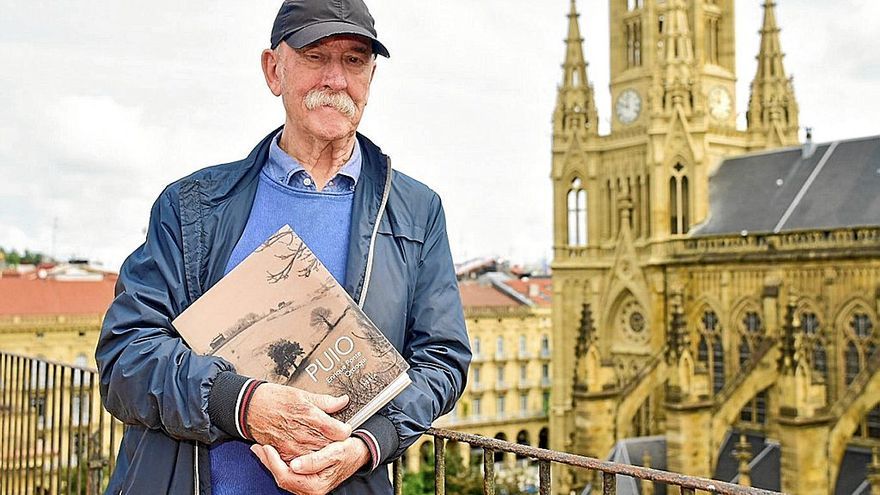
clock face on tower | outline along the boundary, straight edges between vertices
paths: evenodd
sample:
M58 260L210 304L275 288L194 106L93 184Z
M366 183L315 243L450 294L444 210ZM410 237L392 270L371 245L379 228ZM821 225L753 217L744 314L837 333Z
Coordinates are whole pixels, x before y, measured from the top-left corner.
M717 120L725 120L731 115L732 101L731 97L726 89L720 86L716 86L710 90L708 97L709 114Z
M626 89L619 94L615 107L616 114L619 121L624 124L630 124L638 118L641 108L641 98L635 90L631 89Z

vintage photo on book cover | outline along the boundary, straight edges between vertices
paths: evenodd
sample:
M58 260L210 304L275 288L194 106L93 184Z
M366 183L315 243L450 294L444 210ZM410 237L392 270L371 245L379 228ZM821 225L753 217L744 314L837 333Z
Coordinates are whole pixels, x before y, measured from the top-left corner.
M222 357L232 363L239 374L319 393L350 396L349 406L333 416L356 427L389 401L410 383L406 362L290 227L286 226L267 240L175 320L173 324L186 342L197 353Z

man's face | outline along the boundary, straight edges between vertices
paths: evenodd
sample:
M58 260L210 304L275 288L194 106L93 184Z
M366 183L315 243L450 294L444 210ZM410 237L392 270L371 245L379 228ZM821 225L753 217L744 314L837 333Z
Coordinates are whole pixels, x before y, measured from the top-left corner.
M263 52L263 65L268 85L274 94L282 97L287 116L287 124L310 137L324 141L336 140L351 135L356 131L368 99L370 86L375 66L369 41L357 36L342 35L327 38L301 49L294 49L282 42L276 50Z

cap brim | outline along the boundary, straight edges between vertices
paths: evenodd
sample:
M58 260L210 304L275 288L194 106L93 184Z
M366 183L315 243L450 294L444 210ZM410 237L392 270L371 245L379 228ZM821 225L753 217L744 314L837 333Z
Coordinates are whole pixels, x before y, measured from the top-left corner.
M390 54L386 47L373 35L365 29L359 26L345 22L337 21L328 21L313 24L298 30L283 38L284 41L293 48L301 49L324 38L337 35L351 34L361 36L370 40L372 43L374 53L389 58Z

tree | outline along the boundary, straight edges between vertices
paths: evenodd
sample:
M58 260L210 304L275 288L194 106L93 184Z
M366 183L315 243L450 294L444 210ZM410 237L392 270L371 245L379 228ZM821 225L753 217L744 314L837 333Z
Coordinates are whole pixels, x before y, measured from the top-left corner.
M272 359L275 364L274 373L280 376L290 378L296 368L296 359L301 356L304 352L300 344L286 339L281 339L274 342L269 345L267 355Z

